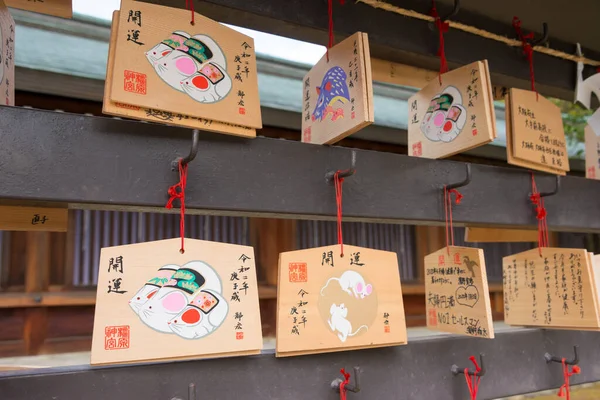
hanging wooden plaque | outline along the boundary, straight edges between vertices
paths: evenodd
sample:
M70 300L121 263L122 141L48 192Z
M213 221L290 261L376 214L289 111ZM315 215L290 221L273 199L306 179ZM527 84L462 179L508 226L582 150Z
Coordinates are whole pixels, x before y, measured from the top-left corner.
M14 82L15 70L15 32L16 26L14 20L10 14L8 9L2 0L0 0L0 100L0 104L14 106L15 96L15 86Z
M424 88L410 98L408 103L409 109L408 135L409 139L409 154L416 157L435 158L447 157L491 142L495 136L495 119L489 75L486 62L475 62L442 75L442 86L437 79L432 81Z
M516 325L573 328L599 328L600 324L594 275L585 249L541 248L542 255L537 248L503 258L504 315L506 324Z
M512 88L510 92L510 108L513 157L549 168L557 169L563 171L569 171L568 153L560 108L536 92Z
M171 8L132 0L122 0L117 34L110 99L115 102L139 107L255 128L262 128L257 79L256 58L253 39L234 30L196 13L195 24L191 26L191 14L189 10Z
M302 141L306 143L323 144L333 144L374 122L372 76L368 37L366 33L358 32L329 49L329 62L325 54L320 60L308 73L303 79L303 98Z
M428 329L483 338L494 338L494 333L484 255L482 249L466 247L448 246L424 257L425 267L425 278L427 325Z
M180 238L104 248L101 252L91 357L91 364L106 364L161 360L201 358L255 354L262 348L262 338L255 261L252 247L189 239L185 240L185 254L178 253Z
M0 230L13 231L39 231L62 232L66 232L68 227L68 208L25 207L17 206L0 206Z
M539 238L537 230L513 229L487 228L478 227L465 227L465 242L491 243L504 242L537 242Z
M596 135L596 134L590 125L586 125L585 130L585 154L586 174L586 178L600 180L600 136Z
M223 133L245 137L256 137L256 130L248 127L224 123L201 118L195 117L158 110L145 108L114 102L110 99L110 89L112 85L115 47L119 18L119 11L114 11L113 15L105 85L103 101L103 113L108 115L121 116L129 118L182 126L194 129Z
M6 5L9 7L21 9L34 12L66 18L72 18L72 0L5 0Z
M280 253L279 270L276 356L281 357L406 344L407 336L397 257L396 253L344 245L344 257L340 257L340 245Z

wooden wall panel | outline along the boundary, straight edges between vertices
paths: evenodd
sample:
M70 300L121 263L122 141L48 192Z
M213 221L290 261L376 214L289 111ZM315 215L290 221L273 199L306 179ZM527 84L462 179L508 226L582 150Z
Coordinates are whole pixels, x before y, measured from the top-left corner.
M94 313L94 306L86 306L84 307L54 307L48 308L48 317L47 338L61 338L75 336L92 336Z

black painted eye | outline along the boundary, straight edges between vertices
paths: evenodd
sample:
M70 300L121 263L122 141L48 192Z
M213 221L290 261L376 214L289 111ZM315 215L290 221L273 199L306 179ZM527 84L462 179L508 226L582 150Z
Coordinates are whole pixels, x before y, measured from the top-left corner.
M137 297L137 300L140 300L140 297Z

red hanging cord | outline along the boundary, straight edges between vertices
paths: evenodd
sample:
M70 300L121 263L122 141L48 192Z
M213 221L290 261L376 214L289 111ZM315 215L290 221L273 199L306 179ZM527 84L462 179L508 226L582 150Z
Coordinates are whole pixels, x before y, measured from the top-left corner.
M452 217L452 194L455 194L455 201L457 205L462 201L463 196L458 190L454 189L447 190L447 186L444 186L444 201L445 213L446 235L446 244L448 255L450 255L450 251L449 246L454 246L453 222ZM449 236L452 239L449 242Z
M328 0L328 12L329 24L328 29L329 39L326 54L327 62L329 62L329 54L328 52L331 47L333 47L334 41L333 19L333 0ZM345 0L339 0L341 5L344 5Z
M526 35L524 35L521 29L521 21L516 15L513 19L513 26L518 36L522 43L522 47L523 51L527 58L529 63L531 84L531 90L536 92L536 97L539 98L539 95L535 88L535 80L533 60L533 48L527 40L532 40L534 37L533 31Z
M194 0L186 0L186 8L190 9L191 11L191 25L195 25L195 19L194 4Z
M442 21L436 9L435 0L432 0L432 6L430 14L434 19L436 27L439 33L439 45L437 55L439 56L440 60L439 83L442 84L442 74L448 72L448 68L447 61L445 54L444 37L444 33L448 32L449 28L449 23Z
M537 189L537 185L536 185L533 172L531 172L532 192L530 196L530 200L532 204L535 208L536 213L536 217L538 221L538 241L539 253L542 257L542 247L549 247L549 238L547 224L547 213L545 208L543 199Z
M187 183L187 174L188 164L182 164L182 160L180 159L178 164L179 170L180 181L176 184L172 186L168 189L168 193L170 197L165 207L168 209L173 209L173 203L175 199L180 199L180 226L181 246L180 253L184 253L185 217L185 190Z
M338 243L340 246L341 251L340 256L342 257L344 256L343 245L342 220L342 186L344 179L338 175L346 171L337 170L334 176L334 182L336 195L337 215L337 223Z
M481 376L477 376L481 369L476 360L474 356L471 356L470 359L473 363L475 367L475 372L473 376L468 374L468 368L465 368L464 373L466 381L470 394L471 400L476 400L478 392Z
M349 383L350 375L349 373L346 373L344 368L343 367L340 371L344 377L344 379L340 384L340 400L346 400L347 398L346 393L347 391L345 387Z
M570 377L581 372L580 367L576 365L571 368L571 371L569 371L569 367L566 362L564 357L562 360L562 365L564 380L564 384L559 388L558 397L566 397L566 400L570 400Z

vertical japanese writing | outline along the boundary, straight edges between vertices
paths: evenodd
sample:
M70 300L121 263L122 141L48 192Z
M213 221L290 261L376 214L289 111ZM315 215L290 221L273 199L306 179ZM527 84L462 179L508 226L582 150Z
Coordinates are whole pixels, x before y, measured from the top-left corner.
M477 75L477 70L472 68L471 72L471 76L469 85L467 86L468 102L468 107L470 108L474 107L474 102L478 100L478 90L477 83L479 79ZM476 136L478 132L476 115L473 112L470 117L471 131L473 136Z
M250 62L254 54L250 51L253 47L245 41L240 44L240 50L238 54L234 56L235 71L234 80L243 83L245 79L247 79L252 72L250 68ZM241 115L245 115L245 99L244 101L245 92L242 90L238 90L237 94L238 98L238 113Z
M576 273L577 279L578 301L580 312L580 316L583 320L584 316L583 291L582 271L581 264L581 258L580 256L576 256L576 261L577 269Z
M357 42L358 41L354 40L353 45L353 53L354 57L349 63L349 71L348 75L350 79L348 84L349 88L354 88L358 83L359 64L358 57L358 53ZM351 119L355 119L356 114L355 113L355 98L353 94L350 99L351 107ZM354 91L351 92L354 93Z
M290 316L292 316L292 325L291 334L299 336L301 332L300 328L305 329L308 321L306 315L306 310L308 303L304 296L310 294L303 289L298 292L298 303L294 303L296 304L290 308Z
M544 257L544 279L546 291L546 309L544 313L544 324L551 324L552 301L551 294L551 286L550 282L551 280L551 276L549 264L548 257Z
M127 23L133 28L128 29L127 36L127 40L138 45L144 45L144 43L140 41L140 33L141 35L140 29L136 29L142 27L142 16L141 11L128 10L128 14Z
M250 270L250 266L245 262L252 259L243 253L238 259L241 265L231 273L230 280L232 287L231 305L234 312L234 316L235 324L234 329L236 333L236 339L240 340L244 338L243 327L243 313L239 310L239 305L235 305L236 302L241 303L246 296L249 288L248 282L248 271Z
M364 266L365 265L360 259L360 252L354 252L356 253L352 253L350 259L350 265Z
M513 269L512 267L514 278L514 298L517 299L518 299L519 295L519 287L518 280L519 282L518 274L518 270L516 260L513 260Z
M333 251L329 251L327 252L323 252L322 259L322 265L328 265L332 267L334 267L334 258Z
M34 214L33 219L32 217L31 223L32 225L45 224L45 223L48 219L47 216L43 215L44 216L40 216L40 214Z
M109 258L108 273L111 274L123 274L124 270L123 269L123 256L119 256L114 258ZM109 282L107 293L112 293L123 294L128 292L121 289L122 281L122 277L116 277L118 278L109 279L108 284Z
M383 321L384 327L384 332L386 333L390 333L389 317L389 313L385 312L383 314L384 323Z
M535 262L533 261L529 261L530 272L531 280L530 286L532 293L532 319L535 323L538 319L537 310L537 302L536 291L537 285L535 277Z
M561 297L563 304L562 306L563 310L563 314L565 315L569 314L568 299L568 291L567 278L565 272L565 265L564 254L561 254L559 258L560 259L561 275L561 286L562 292Z
M4 66L7 71L14 63L13 57L14 51L14 25L10 23L10 33L6 39L6 53L4 59ZM6 89L5 93L6 99L6 105L10 105L11 90L9 88L11 87L11 83L7 77L6 80Z

